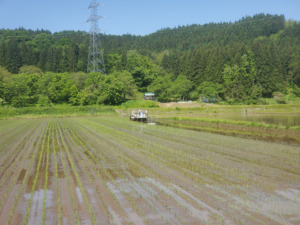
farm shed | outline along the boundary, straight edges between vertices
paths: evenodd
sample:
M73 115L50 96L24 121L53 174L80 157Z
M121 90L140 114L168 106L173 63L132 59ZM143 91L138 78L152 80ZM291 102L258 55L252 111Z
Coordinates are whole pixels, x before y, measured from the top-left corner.
M155 102L156 98L156 95L153 93L149 92L144 94L144 99L147 100L154 100Z

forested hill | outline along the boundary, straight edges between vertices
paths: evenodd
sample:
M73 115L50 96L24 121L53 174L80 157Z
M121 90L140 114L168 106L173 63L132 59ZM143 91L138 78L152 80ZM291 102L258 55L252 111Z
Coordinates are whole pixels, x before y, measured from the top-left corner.
M295 21L286 21L283 15L272 15L258 14L252 17L247 17L235 22L213 23L202 25L194 25L180 26L176 28L166 28L145 36L124 35L120 36L112 35L101 35L106 67L109 74L122 71L128 72L133 78L138 91L152 90L159 94L161 100L165 100L184 97L194 99L198 98L202 94L203 86L209 86L210 90L219 90L209 95L230 101L254 102L261 97L272 97L275 92L287 93L289 88L300 87L300 23ZM34 31L20 28L15 30L0 30L0 66L13 74L18 74L23 65L32 65L38 67L43 72L50 72L57 73L86 71L89 45L89 34L81 31L66 31L53 34L46 30L40 30ZM162 88L170 86L169 82L179 85L183 83L187 84L188 90L179 91L177 87L173 87L173 91Z
M107 36L103 37L104 41L108 49L112 49L114 50L117 48L126 50L131 49L146 49L152 51L159 52L165 50L188 50L200 47L213 47L221 45L226 45L239 42L237 43L250 44L255 38L262 37L268 37L273 34L275 34L286 28L286 22L284 16L270 15L261 14L251 17L246 17L234 23L213 23L202 25L197 25L197 24L185 26L181 26L172 29L170 28L163 29L149 35L143 36L144 37L128 35L118 36Z
M181 26L173 29L164 29L145 37L142 41L142 46L146 46L148 49L160 51L166 49L171 49L186 50L206 46L213 47L217 45L226 45L239 42L240 43L248 44L254 39L261 36L269 36L277 33L285 28L285 21L284 16L274 16L261 14L253 17L246 17L235 23L219 23L217 24L213 23L202 25Z

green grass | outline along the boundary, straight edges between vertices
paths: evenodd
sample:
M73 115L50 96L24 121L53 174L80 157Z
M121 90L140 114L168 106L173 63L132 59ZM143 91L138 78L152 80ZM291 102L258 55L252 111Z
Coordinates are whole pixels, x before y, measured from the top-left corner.
M159 106L158 102L147 100L131 100L129 101L128 101L117 107L118 108L124 109L131 108L155 108L159 107Z
M4 119L13 117L16 118L56 117L77 116L104 115L102 114L115 114L118 109L146 108L150 110L152 116L157 116L174 114L178 115L183 114L217 114L222 113L222 114L242 112L246 111L249 113L300 113L300 104L270 105L210 105L204 104L200 107L186 108L177 107L163 108L159 107L159 102L142 100L130 100L117 107L99 105L89 106L54 105L45 107L37 106L17 108L6 106L0 106L0 119Z
M77 116L96 115L109 114L113 114L115 113L115 109L113 107L109 106L98 106L100 105L92 106L80 106L60 105L54 105L56 106L40 107L25 107L21 108L7 107L0 107L0 119L3 119L13 117L23 118L40 117L49 117L54 116L52 117L71 116Z

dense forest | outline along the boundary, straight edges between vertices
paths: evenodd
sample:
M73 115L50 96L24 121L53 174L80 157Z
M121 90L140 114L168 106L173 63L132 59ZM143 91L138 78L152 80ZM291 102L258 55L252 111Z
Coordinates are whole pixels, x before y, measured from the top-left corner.
M129 99L135 99L140 93L151 91L156 93L159 101L164 101L211 99L231 104L266 104L266 98L273 98L279 103L285 103L286 97L293 98L300 97L300 22L294 21L286 21L283 15L258 14L252 17L246 17L236 22L181 26L174 28L163 29L145 36L124 35L120 36L101 34L101 38L107 74L95 73L86 74L89 43L89 34L82 31L66 31L55 33L45 30L28 30L21 28L13 30L0 29L0 105L24 106L37 104L42 105L68 103L74 105L107 104L117 105Z

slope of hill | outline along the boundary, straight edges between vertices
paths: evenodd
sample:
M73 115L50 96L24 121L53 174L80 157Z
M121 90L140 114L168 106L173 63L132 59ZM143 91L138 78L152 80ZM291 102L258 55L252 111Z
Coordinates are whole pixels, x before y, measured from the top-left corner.
M286 21L283 15L258 14L252 17L247 17L235 22L180 26L176 28L166 28L145 36L124 35L120 36L112 35L101 35L107 71L110 73L127 70L133 78L138 90L142 91L151 90L160 94L162 100L185 97L195 98L202 94L203 86L214 90L219 89L214 84L222 85L221 90L210 94L232 102L235 98L245 102L250 97L256 100L260 97L272 97L275 92L288 93L288 89L300 85L300 23L295 21ZM40 30L34 31L21 28L14 30L0 30L0 65L11 73L16 74L23 65L34 65L44 72L48 71L56 73L86 71L89 40L88 33L81 31L66 31L53 34L46 30ZM188 90L179 91L177 86L167 92L173 95L162 93L162 87L170 86L168 82L176 83L176 79L180 87L180 81L188 84Z

